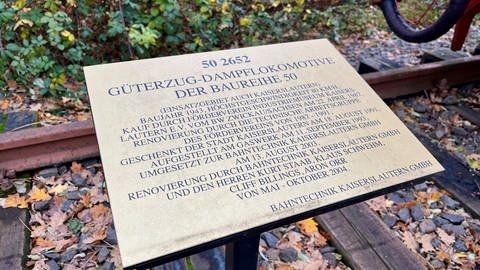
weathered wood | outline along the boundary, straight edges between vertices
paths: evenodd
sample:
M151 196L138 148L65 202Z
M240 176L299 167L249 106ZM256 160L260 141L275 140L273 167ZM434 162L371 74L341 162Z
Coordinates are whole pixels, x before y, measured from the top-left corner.
M391 231L365 203L359 203L341 209L339 210L361 237L363 237L383 261L390 269L426 270L427 269L415 256L412 252L408 250L405 246L397 237L393 235Z
M476 125L480 125L480 112L474 110L468 107L464 106L447 106L448 109L453 111L457 113L463 117L465 119Z
M9 208L6 209L0 208L0 269L17 270L23 269L22 264L26 242L28 236L25 228L21 221L25 223L27 222L27 212L25 209Z
M390 269L404 269L415 270L426 269L424 265L402 244L400 240L393 235L388 227L380 220L376 214L371 211L365 203L358 203L335 211L317 216L316 219L332 236L332 241L342 254L349 265L356 270L362 270L373 269L377 270Z
M360 57L359 61L358 72L360 74L365 74L374 72L383 71L399 68L403 67L402 65L389 59L381 57L377 57L371 58Z
M480 217L480 196L478 195L480 184L480 177L471 172L467 167L454 158L446 151L438 147L423 137L417 136L422 143L429 151L442 165L446 170L431 177L436 183L446 189L455 196L471 214L478 218Z
M454 59L459 58L468 57L468 54L451 50L447 48L438 48L440 49L430 50L423 50L422 53L422 63L429 63L441 61Z
M364 238L360 235L339 210L336 210L328 213L316 216L315 219L322 227L330 233L334 245L342 255L345 262L351 267L356 270L367 270L371 269L380 270L388 270L387 266Z

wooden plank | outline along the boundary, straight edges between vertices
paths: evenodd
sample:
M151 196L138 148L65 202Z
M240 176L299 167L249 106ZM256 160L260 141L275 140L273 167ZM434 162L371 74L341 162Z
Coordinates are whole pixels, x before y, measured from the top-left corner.
M476 125L480 125L480 112L474 110L466 106L447 106L448 109L458 113L459 114L465 119Z
M21 222L27 223L27 209L7 208L6 209L0 208L0 269L17 270L23 269L22 264L27 237L28 237L24 226Z
M343 208L339 210L350 224L354 227L358 234L362 236L388 267L390 269L426 270L427 269L415 256L412 252L408 250L405 246L397 237L393 235L391 231L380 219L374 212L370 210L366 204L362 202Z
M372 58L360 57L359 61L358 72L360 74L365 74L374 72L383 71L399 68L403 67L402 65L386 58L382 57L374 57Z
M367 270L371 269L380 270L388 270L387 266L364 238L360 235L339 210L335 210L328 213L316 216L315 219L322 227L330 233L334 245L342 255L345 262L351 267L356 270Z
M423 50L422 53L422 63L429 63L448 60L465 57L468 57L469 55L465 53L461 52L453 51L447 48L438 48L440 49L432 50Z
M431 177L437 184L446 189L456 197L470 213L480 219L480 196L478 195L480 183L480 177L471 172L467 167L451 156L448 152L443 149L441 149L432 143L427 139L420 136L417 136L420 141L429 151L442 165L445 169L445 171L436 174Z

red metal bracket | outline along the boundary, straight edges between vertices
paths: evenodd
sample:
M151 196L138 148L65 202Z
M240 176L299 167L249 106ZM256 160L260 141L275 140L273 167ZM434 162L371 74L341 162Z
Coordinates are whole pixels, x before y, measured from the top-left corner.
M460 50L464 43L473 19L477 13L480 13L480 0L471 0L468 5L466 10L462 16L458 21L455 26L455 30L451 46L451 49L454 51Z

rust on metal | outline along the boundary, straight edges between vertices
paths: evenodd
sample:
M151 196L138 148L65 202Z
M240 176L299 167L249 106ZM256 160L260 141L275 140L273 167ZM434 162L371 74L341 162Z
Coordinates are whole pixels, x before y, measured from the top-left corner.
M98 146L92 120L69 123L53 126L4 133L0 135L0 168L11 169L18 171L22 171L74 160L97 156L99 155Z
M17 131L0 134L0 168L11 169L18 171L33 169L45 166L98 156L99 151L92 120L87 120L54 126ZM480 56L462 58L410 67L372 73L363 75L363 77L382 99L386 99L411 94L431 88L441 79L447 79L450 85L480 80Z
M428 89L434 86L442 79L446 79L450 85L465 83L480 80L480 56L455 59L432 63L416 66L377 72L363 75L363 77L377 93L383 99L399 97L399 96L411 94Z

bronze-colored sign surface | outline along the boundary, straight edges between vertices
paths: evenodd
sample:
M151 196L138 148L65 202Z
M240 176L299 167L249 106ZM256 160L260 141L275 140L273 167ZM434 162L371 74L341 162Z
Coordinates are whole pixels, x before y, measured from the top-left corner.
M88 90L123 263L126 267L170 254L217 239L337 202L437 172L443 169L327 40L306 41L93 66L85 68Z

